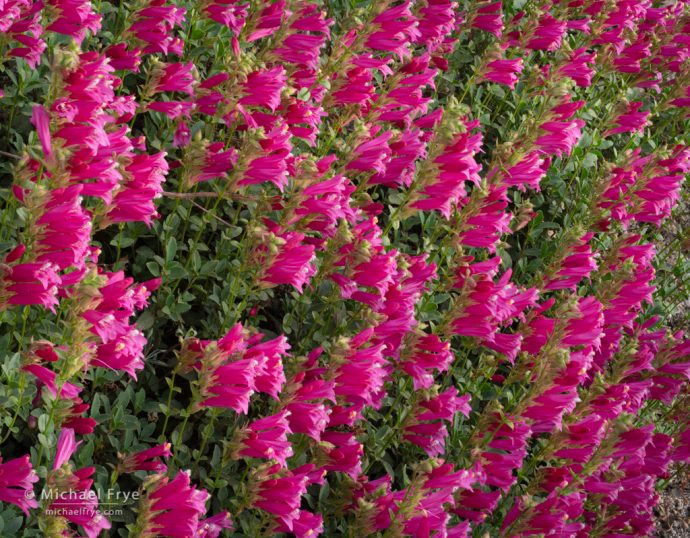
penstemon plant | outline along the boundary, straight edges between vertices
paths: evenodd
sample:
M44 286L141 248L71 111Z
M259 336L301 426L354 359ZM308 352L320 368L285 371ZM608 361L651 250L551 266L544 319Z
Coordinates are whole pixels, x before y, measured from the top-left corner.
M504 0L229 0L179 1L0 0L0 503L0 534L55 538L69 536L211 538L220 536L617 537L652 535L657 492L690 464L690 342L681 331L688 320L688 194L683 185L690 168L690 6L683 0Z

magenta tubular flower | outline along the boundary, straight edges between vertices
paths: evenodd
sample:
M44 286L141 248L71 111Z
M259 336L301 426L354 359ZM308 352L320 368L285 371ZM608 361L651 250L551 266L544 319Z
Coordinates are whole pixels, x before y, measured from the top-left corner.
M272 35L280 28L283 16L286 12L286 0L279 0L275 2L267 4L261 11L254 25L253 30L246 39L249 43Z
M312 104L306 101L300 99L290 98L284 108L283 117L287 125L292 136L303 139L313 147L316 145L316 141L322 121L328 114L321 106Z
M290 132L286 123L276 122L275 126L268 131L259 143L262 151L257 157L251 160L239 185L253 185L268 182L272 183L282 191L288 183L288 164L291 160L292 145L290 141Z
M168 164L165 158L165 151L153 155L141 154L135 155L125 167L125 178L122 184L117 188L112 202L108 205L108 209L103 226L108 223L135 222L142 222L151 227L152 219L158 217L154 201L164 191L162 186L168 172Z
M574 50L568 62L562 65L558 70L558 76L571 78L579 87L590 87L594 71L593 66L596 61L596 52L588 52L584 47Z
M156 458L161 458L168 459L171 454L171 443L164 443L136 453L130 454L124 457L118 466L119 472L128 473L132 473L138 471L151 471L157 473L165 473L167 470L167 466Z
M50 128L50 118L49 114L43 106L39 105L33 105L31 121L35 127L46 159L49 164L54 160L54 156L52 148Z
M330 37L330 27L333 23L332 19L325 19L325 12L316 4L305 4L299 7L299 13L293 20L287 32L288 35L281 40L272 52L283 61L303 68L310 71L318 69L320 51L327 38Z
M406 348L410 349L409 356L405 355L400 364L400 368L413 378L414 390L427 389L434 383L434 371L442 373L447 371L455 357L448 342L443 342L437 335L431 334L415 336L413 343Z
M322 237L332 237L336 233L339 222L343 220L354 224L356 217L355 211L350 205L350 195L355 191L355 186L345 177L339 174L330 179L309 185L298 195L299 205L294 212L295 216L286 223L291 226L296 223L309 229L320 233Z
M39 381L41 385L45 386L54 398L61 398L70 399L77 398L81 390L79 387L69 382L64 382L61 386L58 393L57 380L57 374L46 367L36 364L28 364L22 367L22 370L31 373Z
M485 31L492 34L499 39L501 38L504 26L502 12L502 2L498 1L485 4L478 8L475 15L472 19L471 27Z
M343 363L338 366L335 375L335 395L343 398L349 403L356 405L360 404L369 405L374 405L374 397L382 387L388 374L385 368L387 362L383 356L384 345L380 344L363 347L367 342L370 331L365 331L354 338L351 343L352 349Z
M569 361L565 369L560 372L554 380L552 384L537 396L533 400L523 413L522 416L531 420L531 428L533 433L546 433L551 432L555 429L561 430L563 415L572 412L578 400L578 387L585 378L592 363L592 351L590 347L582 351L571 352Z
M238 155L236 148L230 148L225 151L223 142L215 142L208 145L203 157L203 161L195 166L195 170L192 173L192 180L194 183L203 182L219 178L226 178L228 172L232 170L237 162Z
M416 43L423 45L426 50L435 53L440 51L444 46L448 35L454 30L456 23L460 23L461 15L455 13L455 3L451 0L428 0L425 5L418 8L418 27L419 35L416 40Z
M284 476L269 477L280 469L274 465L266 474L266 478L259 480L253 484L254 491L252 506L263 510L280 518L282 524L292 532L294 523L300 516L300 506L302 497L305 493L310 478L305 474L295 474L286 470Z
M93 11L93 6L89 0L48 0L45 7L51 14L48 20L51 21L46 28L47 31L51 31L72 37L75 41L80 46L88 30L95 35L101 28L101 16Z
M322 434L322 441L332 446L324 449L327 457L327 462L323 468L327 471L341 472L347 474L354 480L362 473L362 457L364 453L363 445L357 441L356 437L351 433L339 432L328 430Z
M218 538L223 529L233 530L232 518L227 511L222 511L216 515L199 521L196 532L194 535L195 538Z
M616 69L616 70L622 73L640 73L642 69L640 63L644 59L651 57L651 44L643 38L622 49L624 50L612 61Z
M298 516L294 519L288 518L286 523L282 518L278 518L278 525L276 531L284 533L291 532L297 538L315 538L321 535L324 529L322 516L305 510L299 510ZM287 526L291 523L291 528Z
M482 137L481 133L470 132L479 125L477 121L463 123L466 131L458 134L442 151L433 161L438 173L429 178L413 195L411 199L410 207L421 210L438 210L444 217L449 218L452 204L458 204L466 194L464 186L466 181L478 186L481 179L479 173L481 166L475 161L475 154L481 151Z
M501 492L500 490L488 491L484 491L477 489L470 491L461 491L456 498L456 507L451 511L462 519L475 523L481 523L488 515L492 513L498 502Z
M404 439L424 449L429 457L435 457L441 455L445 450L445 440L448 434L446 427L442 420L452 422L456 413L460 413L467 418L471 409L469 405L470 395L457 396L457 389L452 387L435 397L420 403L419 407L404 428Z
M539 129L547 133L537 138L535 143L543 153L548 154L560 156L569 155L582 136L582 129L585 124L583 120L579 119L569 121L551 121L540 124Z
M353 152L353 158L347 165L347 169L364 172L368 172L373 171L382 174L385 172L387 163L390 159L391 151L388 145L388 141L393 133L386 131L381 134L370 139L358 145Z
M44 4L22 0L5 2L0 10L0 31L5 37L10 46L4 50L7 57L23 58L32 69L36 68L46 47L45 43L41 38L44 31L41 20Z
M570 289L571 291L575 291L579 283L583 278L587 278L592 272L597 269L597 264L589 242L593 238L594 233L587 233L578 240L575 244L570 246L564 259L560 262L558 270L552 277L547 280L544 286L544 290Z
M282 358L288 356L288 352L290 347L285 336L282 335L274 339L248 347L244 353L244 359L254 360L257 364L256 374L254 380L254 386L256 391L268 394L275 400L279 400L279 395L286 381L283 368ZM260 334L253 337L258 340L264 336Z
M537 27L526 44L526 48L534 50L556 51L561 45L563 36L566 31L566 22L555 19L551 15L547 14L542 16Z
M285 70L281 65L274 68L256 71L251 73L247 76L247 80L243 85L243 92L244 96L238 102L244 106L255 106L267 108L273 112L280 106L281 92L285 89L287 79Z
M105 49L105 55L108 57L110 65L116 70L120 71L130 71L135 73L139 72L142 59L141 58L142 52L140 49L136 48L129 50L126 43L118 43L112 45Z
M304 234L292 232L287 232L279 238L284 242L278 247L280 251L267 262L260 280L267 288L283 284L289 284L293 286L301 293L304 286L317 271L313 264L315 248L313 245L303 244Z
M57 443L56 454L53 463L52 469L56 470L60 468L69 461L76 451L77 448L81 442L76 442L74 430L67 428L63 428L60 433Z
M262 458L276 461L283 467L287 467L286 459L293 455L292 447L287 438L287 434L292 433L287 417L290 412L284 409L277 414L254 421L246 427L241 429L236 435L238 446L234 453L236 458L243 457Z
M179 63L162 64L163 66L155 70L152 76L152 93L169 92L179 92L191 95L194 93L193 89L195 84L194 71L194 65L191 61L185 64Z
M3 462L0 456L0 501L18 506L28 517L30 509L38 508L38 504L33 494L33 484L40 479L32 467L29 456L26 455L22 457Z
M577 307L577 312L576 316L568 320L567 326L564 336L561 341L562 346L590 346L595 349L599 347L603 331L604 318L602 305L596 298L591 296L580 298Z
M70 283L76 283L74 279L79 277L85 269L85 264L90 245L92 224L89 213L82 207L80 198L81 186L76 185L65 189L56 189L51 192L44 208L41 217L37 220L36 241L34 252L37 256L36 261L53 263L63 270L73 267L77 270L70 275L63 277L63 284Z
M494 168L489 175L489 179L495 175L503 173L501 181L501 185L507 187L516 186L519 190L524 192L526 188L530 188L539 191L539 183L545 176L550 165L550 158L544 157L537 151L532 151L515 165L504 172Z
M426 147L422 139L423 133L418 129L407 130L391 140L388 145L390 151L390 155L383 172L375 174L368 179L368 184L382 184L390 187L397 188L404 186L409 187L413 180L417 160L425 156L426 152Z
M293 433L301 433L306 435L317 441L321 441L321 435L328 425L330 412L323 403L296 402L287 405L285 409L289 412L288 419L290 427Z
M410 0L406 0L397 6L390 7L375 17L372 22L373 30L367 37L365 46L376 51L391 52L401 59L409 55L409 47L420 35L417 26L417 19L412 14L410 9L411 5Z
M40 305L54 313L58 302L57 295L62 283L62 279L59 274L59 268L56 264L49 262L23 263L7 266L0 270L2 275L0 291L0 309L4 304L13 305Z
M621 133L641 133L644 129L645 126L649 125L648 118L651 112L649 111L644 111L640 112L639 109L643 106L643 102L631 102L626 112L617 117L614 121L616 127L608 130L604 133L604 136L609 136Z
M206 512L206 502L209 497L208 493L204 490L191 485L189 475L181 470L172 480L160 475L157 480L150 484L146 495L141 501L137 527L141 529L141 536L151 538L155 537L186 538L194 536L199 526L199 520Z
M183 44L182 40L174 35L175 27L181 27L185 20L186 8L174 5L165 5L165 0L150 0L150 2L141 9L133 14L133 22L126 31L125 36L132 36L146 44L142 52L146 54L153 54L157 53L182 55Z
M60 520L59 526L65 526L69 522L82 527L88 538L96 538L102 531L111 528L110 522L98 512L98 498L96 492L90 489L93 482L91 477L96 468L90 467L75 471L69 463L70 459L74 454L80 442L76 442L73 429L63 428L58 439L56 453L51 470L46 478L47 486L55 492L54 499L48 505L42 517Z
M482 204L477 213L467 218L465 229L469 228L459 234L458 239L459 243L473 248L487 248L491 254L495 253L497 243L501 236L511 232L510 223L512 219L512 214L504 210L508 207L507 196L507 189L503 186L491 186L488 195L482 199Z
M227 27L237 36L245 25L248 12L249 4L247 3L244 4L236 2L236 0L213 0L206 3L204 9L204 13L212 20Z
M249 397L254 393L254 381L257 365L256 361L250 360L240 360L221 365L208 373L201 390L202 400L199 405L203 407L218 407L231 409L238 413L248 414Z
M97 423L95 419L88 417L84 417L83 414L88 412L90 406L80 398L70 398L71 402L71 406L64 412L60 413L59 420L61 427L74 430L77 435L86 435L92 433Z
M514 421L509 424L502 423L500 418L496 417L497 422L491 425L486 435L491 437L487 447L492 450L481 452L481 466L486 475L486 484L502 489L506 493L518 478L512 473L521 467L526 453L526 443L531 434L529 426L524 421Z
M488 63L481 74L481 80L493 82L505 85L513 89L519 80L519 75L522 71L523 67L523 58L516 58L514 59L501 59L492 61Z

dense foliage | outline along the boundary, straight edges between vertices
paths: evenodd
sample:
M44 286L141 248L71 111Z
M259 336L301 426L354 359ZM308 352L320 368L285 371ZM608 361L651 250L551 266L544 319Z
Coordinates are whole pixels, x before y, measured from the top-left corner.
M4 536L352 536L493 536L617 537L650 535L658 487L690 461L690 343L677 328L685 321L688 232L683 182L690 168L687 114L690 107L690 7L683 1L221 0L179 1L0 0L0 456L0 534Z

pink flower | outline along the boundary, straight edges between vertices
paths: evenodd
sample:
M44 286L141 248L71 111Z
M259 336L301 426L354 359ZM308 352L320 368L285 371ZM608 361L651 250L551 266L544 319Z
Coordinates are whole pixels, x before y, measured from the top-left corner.
M456 413L460 413L467 418L471 410L469 404L470 394L458 397L457 389L452 387L437 396L419 403L419 406L404 427L404 439L424 449L429 457L435 457L445 452L445 440L448 434L446 427L441 420L453 423Z
M291 159L292 144L290 142L290 133L287 123L276 122L275 126L268 131L263 139L259 142L261 151L248 165L243 177L239 182L239 185L253 185L268 182L272 183L282 191L287 184L288 164Z
M463 231L458 236L459 243L473 248L487 248L490 253L495 253L496 245L501 236L511 232L510 224L513 215L505 210L508 205L505 186L492 186L487 195L480 200L481 204L476 213L468 217Z
M142 51L137 48L129 50L126 43L118 43L112 45L105 49L105 54L110 61L110 65L116 70L139 72L142 59L141 60Z
M596 52L588 52L585 47L574 50L568 62L562 65L558 70L558 76L568 77L575 81L576 85L580 87L590 87L594 71L592 67L596 60Z
M325 450L327 458L327 462L323 469L330 471L341 472L349 475L352 479L356 479L362 472L362 457L364 453L363 446L352 433L337 432L328 430L322 435L322 441L327 443Z
M373 50L391 52L401 59L409 54L409 46L420 35L417 26L417 19L411 13L409 0L405 1L397 6L390 7L375 17L372 23L373 30L367 37L365 46Z
M312 263L315 249L313 245L301 244L305 237L302 233L288 232L279 237L278 252L264 263L264 269L260 280L267 288L282 284L289 284L293 286L301 293L304 287L316 270Z
M504 172L500 183L505 186L517 186L519 190L525 191L527 187L538 191L540 181L545 177L550 164L550 158L541 156L538 151L532 151L517 163ZM502 172L497 169L493 169L489 174L488 179Z
M538 27L535 29L525 47L532 50L556 51L561 45L562 39L565 34L567 23L554 18L551 15L547 14L540 18Z
M279 524L277 528L277 532L291 532L297 538L314 538L320 536L324 529L322 516L305 510L299 510L299 515L294 519L290 518L285 522L279 518ZM288 527L288 522L292 527Z
M95 35L101 28L101 16L93 12L93 7L88 0L50 0L46 2L46 8L51 10L50 23L46 28L46 30L73 37L77 45L81 45L87 31L91 31Z
M569 246L566 255L560 263L557 272L551 277L547 281L544 287L545 290L569 289L575 291L579 282L584 278L588 278L592 271L597 270L597 264L593 253L589 243L594 234L589 232L577 240L574 245Z
M163 64L154 71L152 77L150 94L165 92L181 92L192 96L195 83L195 68L192 62L185 63L187 64L177 63Z
M519 80L518 75L522 72L523 66L523 58L516 58L514 59L500 59L489 62L482 71L480 80L493 82L506 85L514 90L516 84Z
M60 433L57 443L56 454L53 463L52 469L56 470L60 468L69 461L76 451L77 448L81 442L76 442L74 430L67 428L63 428Z
M273 112L279 107L282 91L286 86L286 76L285 69L281 66L277 66L273 68L251 72L247 77L247 81L242 85L244 95L238 102L244 106L256 106L268 108Z
M433 334L415 335L413 342L405 346L408 350L400 364L401 369L413 378L413 385L415 390L430 387L434 381L434 371L442 373L447 371L450 365L455 358L449 343L441 341L439 337Z
M57 374L51 370L38 364L28 364L22 367L22 370L31 373L39 382L39 389L41 385L45 386L54 398L58 398L72 399L77 397L82 389L69 382L63 382L58 391L57 382Z
M482 30L492 34L500 40L504 26L502 14L502 2L498 1L494 2L485 3L478 8L475 15L471 20L471 26Z
M40 305L54 313L58 302L57 295L63 281L58 273L59 268L56 264L49 262L39 263L21 263L2 268L2 287L0 287L0 304L19 305Z
M383 356L383 344L371 345L365 347L371 335L371 330L367 330L354 337L351 342L351 350L348 354L346 360L338 366L335 375L335 394L351 404L358 404L373 405L375 396L382 387L388 372L383 368L387 363Z
M291 413L287 410L282 410L277 414L254 421L236 433L235 441L238 445L234 452L234 457L238 458L243 457L262 458L276 461L283 467L287 467L286 459L293 455L292 447L287 438L287 434L292 433L287 417Z
M165 5L165 0L150 0L150 2L141 9L133 14L133 22L127 30L125 36L130 35L147 44L142 53L149 54L157 53L182 55L183 44L182 40L174 35L175 26L181 27L185 20L186 8L174 5Z
M306 489L309 482L308 476L304 474L295 474L286 470L284 476L272 476L267 472L265 477L253 483L254 493L252 503L254 507L261 509L280 518L283 525L292 532L294 523L300 516L300 507L302 495L306 494ZM277 465L270 470L274 474L280 469Z
M207 492L190 484L189 474L181 470L172 480L161 475L154 481L149 484L147 493L142 499L137 525L142 529L142 537L154 537L187 538L195 535L199 526L199 520L206 512L206 502L209 497Z
M580 119L576 119L571 121L552 121L546 122L540 125L539 130L547 132L536 139L535 143L543 153L556 155L560 157L564 155L569 155L574 147L579 141L582 135L582 129L586 123Z
M604 134L604 136L610 136L614 134L625 133L638 133L642 132L645 126L649 125L648 118L651 112L649 111L644 111L640 112L639 110L643 105L643 103L638 101L630 103L626 112L620 115L614 120L616 127L607 130Z
M384 173L386 169L386 165L390 158L391 152L388 143L392 133L389 131L384 131L383 133L359 144L353 151L353 158L347 165L347 169L365 172L374 171L380 174Z
M325 19L325 12L316 4L306 4L299 6L299 12L293 20L287 32L288 35L275 45L273 53L282 60L291 64L302 67L308 70L317 70L319 63L319 57L321 48L330 34L329 28L333 23L333 19Z
M134 155L131 160L125 167L124 180L116 191L112 203L108 204L108 210L102 226L110 223L131 222L143 222L151 227L152 219L158 217L154 201L164 191L162 186L168 172L168 164L165 158L165 151L152 155L142 154Z
M254 380L254 387L257 392L269 394L274 400L278 401L280 393L286 380L284 374L282 358L288 356L288 352L290 348L286 337L282 335L274 339L261 343L254 344L254 340L260 340L263 335L258 334L250 341L253 345L245 350L243 358L256 361L257 367L256 374Z
M201 520L199 520L196 532L194 535L195 538L218 538L223 529L233 530L232 519L227 511L222 511L214 516Z
M481 133L471 133L479 125L477 121L462 122L463 131L454 136L451 142L443 148L433 162L434 168L437 172L433 174L429 174L429 178L414 192L411 198L410 207L422 210L438 210L444 217L449 218L452 204L458 204L466 194L464 186L466 181L478 186L480 179L479 173L481 166L475 161L475 154L481 151L482 137Z
M26 455L22 457L3 462L0 457L0 501L13 504L17 506L29 517L29 509L37 508L38 504L33 495L33 484L40 479L32 467L29 456Z
M204 12L210 19L229 28L237 36L245 25L248 12L249 4L245 4L239 3L234 0L212 0L205 5Z
M254 391L254 381L257 365L256 361L250 360L238 360L210 369L203 369L200 375L202 382L201 394L202 399L198 406L205 407L219 407L231 409L238 413L248 413L249 400Z
M161 458L168 459L171 455L171 443L164 443L136 453L130 454L123 458L118 467L118 471L126 473L132 473L138 471L152 471L158 473L165 473L167 470L167 466L156 458Z
M272 35L278 30L282 23L283 16L286 12L286 4L285 0L279 0L274 3L265 5L256 20L253 30L246 39L249 43Z
M36 129L42 149L48 163L51 164L54 158L51 141L50 126L50 116L44 107L40 105L35 105L32 110L32 114L31 121Z
M565 331L565 335L561 341L563 346L590 346L594 348L599 347L603 329L604 318L601 303L593 296L579 298L576 315L568 320L567 327Z

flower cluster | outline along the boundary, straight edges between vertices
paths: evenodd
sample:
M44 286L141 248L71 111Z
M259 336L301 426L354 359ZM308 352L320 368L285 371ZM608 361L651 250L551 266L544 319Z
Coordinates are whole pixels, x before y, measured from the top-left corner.
M7 125L0 153L12 162L0 165L0 308L3 404L8 411L0 437L0 500L25 514L24 524L49 537L124 532L139 538L283 535L305 536L384 533L391 536L646 536L653 533L657 483L690 458L690 342L670 319L653 315L682 307L664 277L690 269L665 227L687 205L682 185L690 169L690 141L684 131L690 99L690 8L686 2L646 0L547 2L388 0L360 4L311 0L98 2L86 0L0 1L0 112ZM96 492L105 488L136 488L139 501L124 515L103 515Z

